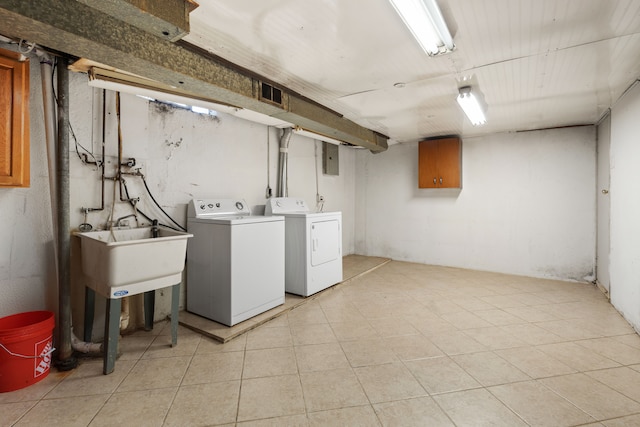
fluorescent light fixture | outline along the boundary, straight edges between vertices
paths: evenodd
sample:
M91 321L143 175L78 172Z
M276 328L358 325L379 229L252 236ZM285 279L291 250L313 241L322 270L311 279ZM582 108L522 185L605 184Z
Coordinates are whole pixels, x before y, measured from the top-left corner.
M390 0L395 9L421 46L429 56L434 56L446 53L452 52L455 47L452 37L439 8L435 0Z
M296 126L293 129L293 133L310 138L330 143L336 145L342 145L342 141L312 132Z
M473 92L471 86L465 86L460 88L459 89L459 94L457 98L457 102L461 107L466 115L474 126L482 125L486 123L486 119L484 111L478 97Z
M89 71L89 86L141 96L150 99L165 101L192 107L194 112L204 113L204 109L228 114L249 121L275 127L290 127L294 125L270 116L238 107L220 104L156 81L117 72L96 67L92 67Z
M178 104L184 107L191 106L195 106L229 114L235 113L239 108L191 97L188 93L170 87L154 81L134 77L106 70L102 70L95 68L90 69L88 86L135 95L148 99L165 101Z

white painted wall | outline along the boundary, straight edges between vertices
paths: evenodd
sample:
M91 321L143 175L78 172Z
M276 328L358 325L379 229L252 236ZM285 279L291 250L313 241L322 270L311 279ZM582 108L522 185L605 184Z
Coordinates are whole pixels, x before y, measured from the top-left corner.
M640 238L640 158L640 124L637 119L640 115L640 85L636 85L621 98L611 111L610 186L610 224L610 294L611 302L636 329L640 331Z
M520 133L507 133L463 140L463 190L418 189L417 143L394 145L382 156L360 151L357 160L358 171L356 188L358 193L356 252L365 255L390 257L399 260L541 277L580 280L594 280L596 221L595 217L596 141L595 127L581 127Z
M31 82L29 102L30 106L31 164L30 187L18 189L0 188L0 317L21 312L46 309L53 310L57 307L57 290L55 286L55 263L53 258L52 233L47 165L39 66L38 59L31 59L30 70ZM2 48L11 49L7 45Z
M133 95L121 94L121 117L123 141L123 159L136 158L136 166L144 175L153 195L166 211L182 225L186 225L186 203L194 197L217 197L244 198L252 208L252 212L259 215L264 212L267 185L271 186L276 195L279 130L221 113L217 116L199 115L186 110L155 104ZM353 149L340 147L340 176L327 176L322 173L321 143L305 137L293 135L289 147L289 195L303 198L315 210L316 186L325 197L324 210L342 210L345 218L343 241L346 254L353 253L354 173L355 154ZM78 157L72 153L72 228L84 221L81 207L95 207L100 205L100 179L95 166L82 165ZM97 135L93 144L93 151L98 157L100 152L99 122L94 130L85 125L92 123L91 97L99 98L101 89L87 89L85 76L75 74L74 83L77 93L72 102L77 111L74 116L86 126L74 127L76 134L89 140L93 132ZM114 94L107 91L108 128L106 133L108 165L107 175L114 176L117 153L117 131ZM126 180L130 196L142 198L137 208L153 217L157 217L164 223L170 224L155 207L146 192L140 178L132 176ZM94 227L104 227L111 211L107 209L102 212L89 213L88 220ZM117 200L113 217L117 218L134 212L130 205ZM113 185L107 182L106 202L108 209L112 207Z

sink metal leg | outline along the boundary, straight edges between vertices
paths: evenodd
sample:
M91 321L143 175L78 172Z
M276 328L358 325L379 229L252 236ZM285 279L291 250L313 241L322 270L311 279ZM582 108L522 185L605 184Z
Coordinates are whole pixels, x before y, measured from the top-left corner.
M121 306L121 299L112 299L108 298L105 323L104 343L103 372L106 375L112 373L115 367L115 363L117 355L120 324Z
M180 287L180 283L172 286L171 306L171 334L172 338L171 345L174 348L177 344L178 320L179 303Z
M95 291L89 287L85 287L85 296L84 319L84 329L83 337L85 342L91 342L92 338L92 332L94 319L95 305Z
M144 292L144 314L145 330L150 332L153 328L153 324L155 308L155 289L150 291Z

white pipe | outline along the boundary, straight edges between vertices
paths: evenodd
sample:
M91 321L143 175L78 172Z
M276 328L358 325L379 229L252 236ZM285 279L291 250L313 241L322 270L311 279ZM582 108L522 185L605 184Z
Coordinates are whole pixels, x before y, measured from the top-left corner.
M57 131L56 126L57 122L56 117L56 111L52 83L53 61L51 57L48 53L37 48L35 53L40 59L40 65L44 111L45 131L45 136L47 152L50 192L50 196L53 230L53 235L57 237L57 201L55 196L56 180L56 152L55 143ZM54 245L54 254L57 261L57 245Z
M277 197L288 197L288 148L292 133L292 128L285 128L280 139L279 152L278 175L278 180Z
M71 336L71 340L72 350L80 352L86 354L90 353L95 354L102 354L103 350L103 347L101 343L97 343L87 342L81 341L74 333L72 328Z
M120 319L120 330L122 331L126 330L129 325L130 317L130 302L129 297L124 297L122 300L121 314Z

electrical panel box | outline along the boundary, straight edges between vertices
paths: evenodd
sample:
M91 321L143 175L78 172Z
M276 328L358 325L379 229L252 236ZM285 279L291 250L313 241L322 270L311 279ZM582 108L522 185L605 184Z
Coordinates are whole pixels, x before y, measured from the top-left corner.
M323 141L323 173L326 175L332 175L339 176L339 146L329 143Z

